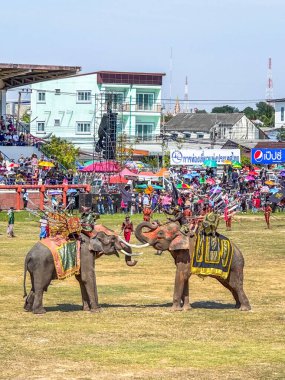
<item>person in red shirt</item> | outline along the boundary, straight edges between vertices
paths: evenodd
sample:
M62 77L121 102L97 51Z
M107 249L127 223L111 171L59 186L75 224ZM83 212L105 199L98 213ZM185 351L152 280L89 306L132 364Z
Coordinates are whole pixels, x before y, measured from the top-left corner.
M227 231L231 231L232 216L230 212L229 211L228 205L227 204L224 210L224 218L226 225L226 229Z
M264 215L268 230L270 227L270 216L272 211L272 207L271 209L269 202L266 202L265 206L263 210L264 211Z
M150 222L151 215L153 211L152 210L150 206L151 205L146 205L143 210L143 220L149 222Z
M122 230L124 234L124 238L126 242L129 242L131 237L131 233L133 232L133 224L130 220L130 217L126 215L125 220L122 224Z

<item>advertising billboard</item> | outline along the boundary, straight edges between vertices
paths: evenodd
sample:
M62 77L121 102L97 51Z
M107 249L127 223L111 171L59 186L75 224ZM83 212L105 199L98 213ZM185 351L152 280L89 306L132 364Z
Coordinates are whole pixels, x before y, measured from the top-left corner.
M212 160L216 161L218 165L222 163L227 160L240 162L240 149L184 149L176 150L170 150L170 164L173 165L197 166L201 166L206 160Z
M251 152L251 163L254 164L280 164L285 162L285 149L266 149L262 148L264 149L252 149Z

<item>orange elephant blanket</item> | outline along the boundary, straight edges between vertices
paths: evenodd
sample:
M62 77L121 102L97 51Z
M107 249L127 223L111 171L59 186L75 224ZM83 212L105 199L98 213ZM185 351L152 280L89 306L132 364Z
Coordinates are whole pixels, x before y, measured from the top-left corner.
M67 240L59 236L55 237L49 237L41 240L40 243L48 247L52 254L57 275L57 278L61 280L71 276L75 274L79 274L80 268L80 240Z

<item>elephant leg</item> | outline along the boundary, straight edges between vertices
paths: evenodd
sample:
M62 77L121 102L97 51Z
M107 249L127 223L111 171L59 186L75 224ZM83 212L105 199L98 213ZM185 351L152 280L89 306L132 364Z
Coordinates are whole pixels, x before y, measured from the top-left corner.
M43 306L43 292L47 290L52 278L54 267L55 266L52 266L48 269L50 270L46 269L46 273L43 267L41 271L40 271L33 274L33 278L34 298L33 309L32 309L34 314L43 314L47 312ZM46 275L44 278L44 274Z
M240 304L240 306L239 310L243 311L247 311L251 310L251 307L248 299L243 289L243 272L241 271L232 271L229 276L228 283L231 288L237 293L238 300Z
M180 262L175 266L177 266L175 280L174 290L173 299L173 303L172 310L175 311L181 311L182 309L181 305L183 292L185 283L184 275L183 271L183 267Z
M28 312L32 311L33 308L34 298L35 295L32 289L26 298L24 308L24 310Z
M35 314L43 314L47 312L43 306L43 289L36 289L34 295L33 312Z
M227 281L219 278L216 279L226 288L231 292L234 298L236 303L235 308L240 308L241 305L238 297L237 291L231 287Z
M81 279L81 276L79 275L77 275L75 276L78 281L80 285L81 292L82 298L83 307L83 311L90 311L90 303L86 289L84 284Z
M96 279L95 271L94 267L95 263L95 259L93 255L89 252L88 253L84 258L82 256L81 267L81 278L86 290L89 302L90 310L92 312L94 312L99 311L100 307L99 308L98 297Z
M183 309L185 311L192 309L191 308L189 297L189 277L185 280L184 285L182 297Z

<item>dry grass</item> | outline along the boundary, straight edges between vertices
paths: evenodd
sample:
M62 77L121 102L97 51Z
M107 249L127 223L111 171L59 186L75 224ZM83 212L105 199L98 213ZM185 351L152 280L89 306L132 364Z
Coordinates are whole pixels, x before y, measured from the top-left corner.
M74 278L61 282L55 281L45 296L45 303L48 313L42 317L23 312L22 283L24 255L37 239L38 229L37 224L22 216L20 222L16 215L16 238L8 240L4 232L0 237L0 263L1 267L0 286L1 290L0 305L1 338L0 345L0 379L171 379L175 378L188 379L285 379L284 322L284 247L285 217L278 216L278 220L273 220L273 230L265 230L263 218L240 217L240 222L234 223L234 231L227 234L242 248L246 261L245 288L253 308L253 312L243 313L233 309L234 303L228 291L211 279L192 278L190 289L193 309L189 312L172 313L169 308L171 303L175 268L169 253L164 253L161 257L153 254L153 250L148 249L135 268L126 267L123 258L103 257L96 262L99 298L104 311L98 315L80 311L80 290ZM107 216L102 219L103 223L118 230L123 217L116 216L111 218ZM0 232L5 231L5 222L0 222ZM133 217L135 224L140 219Z

